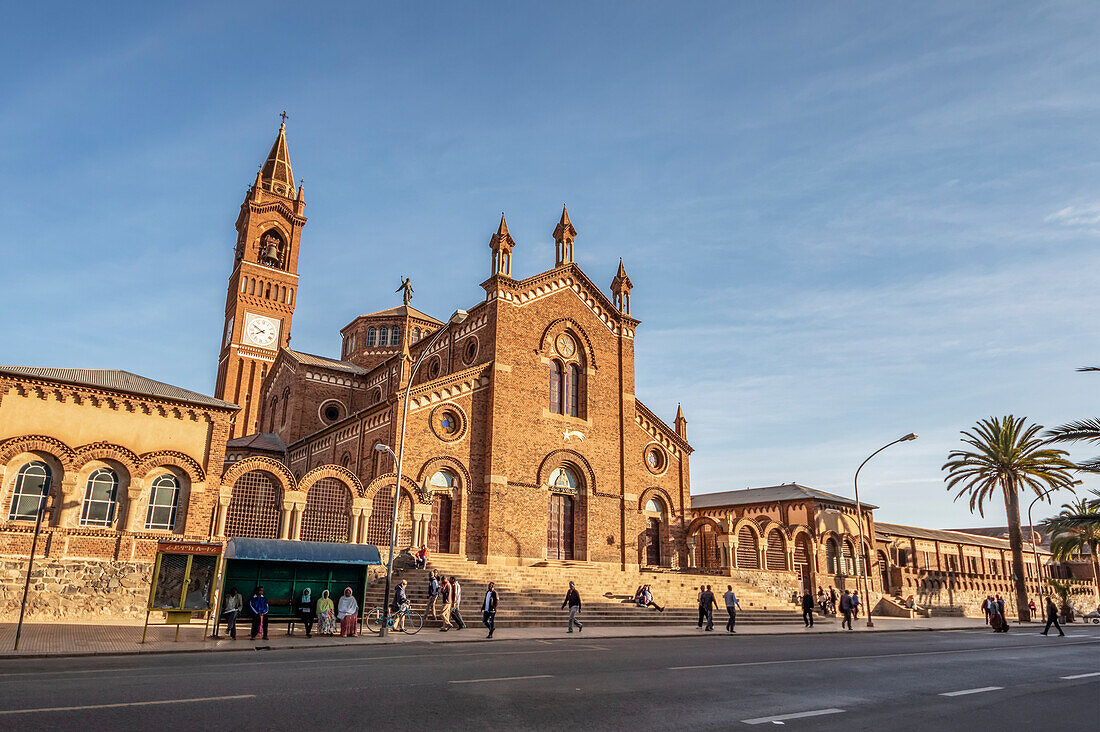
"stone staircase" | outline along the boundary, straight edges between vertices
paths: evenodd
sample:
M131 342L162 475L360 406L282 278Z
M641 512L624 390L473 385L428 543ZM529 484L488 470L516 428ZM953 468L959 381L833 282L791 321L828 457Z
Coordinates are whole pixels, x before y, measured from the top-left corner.
M408 580L408 594L415 610L423 611L427 603L427 570L434 568L444 575L457 577L462 585L463 596L461 610L468 625L480 625L480 604L489 581L494 582L500 598L496 620L497 626L506 627L565 625L567 614L560 608L570 580L575 582L584 604L581 617L585 623L621 626L688 626L697 623L697 596L700 584L711 584L720 605L727 585L733 585L743 611L738 614L738 623L801 623L800 611L793 603L785 602L762 590L729 577L683 573L669 570L620 571L612 568L596 567L583 562L547 561L520 567L488 566L454 555L435 554L426 569L395 569L395 581ZM640 584L650 584L656 602L665 608L664 612L638 607L631 601ZM381 605L384 599L384 578L368 585L365 604L368 608ZM715 624L720 629L725 624L726 614L723 606L715 614ZM438 621L425 620L428 627L439 626Z

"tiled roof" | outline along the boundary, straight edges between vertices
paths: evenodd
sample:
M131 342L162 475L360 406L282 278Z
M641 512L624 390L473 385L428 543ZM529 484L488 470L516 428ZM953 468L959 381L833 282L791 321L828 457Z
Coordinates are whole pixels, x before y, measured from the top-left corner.
M348 373L360 375L366 374L367 370L350 362L325 357L296 351L289 349L283 349L293 358L301 364L326 368Z
M61 382L166 399L204 406L235 410L240 409L237 405L121 370L35 367L13 366L0 366L0 373Z
M792 483L776 486L693 495L691 499L692 509L775 502L780 501L812 499L827 502L855 506L855 500ZM863 502L862 507L868 509L874 509L879 507Z
M443 324L443 322L410 306L403 305L381 311L361 315L356 318L369 317L411 317L430 321L439 324Z
M274 433L254 433L256 434L247 435L229 440L227 444L227 448L232 449L251 449L282 453L286 451L285 443Z
M973 545L1006 550L1011 548L1008 540L989 536L965 533L960 531L928 529L875 521L876 534L909 537L913 538ZM1024 547L1030 552L1030 544L1027 540L1025 529ZM1049 553L1040 545L1039 549L1040 553Z

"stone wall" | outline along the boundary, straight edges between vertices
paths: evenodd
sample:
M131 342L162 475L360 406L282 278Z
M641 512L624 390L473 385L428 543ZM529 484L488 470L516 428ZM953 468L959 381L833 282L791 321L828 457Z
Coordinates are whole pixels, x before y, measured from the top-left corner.
M125 561L105 561L81 559L36 559L29 592L26 619L40 621L46 620L85 621L96 618L143 618L147 604L153 566L151 562ZM26 576L26 560L0 559L0 620L13 621L18 619L21 598Z

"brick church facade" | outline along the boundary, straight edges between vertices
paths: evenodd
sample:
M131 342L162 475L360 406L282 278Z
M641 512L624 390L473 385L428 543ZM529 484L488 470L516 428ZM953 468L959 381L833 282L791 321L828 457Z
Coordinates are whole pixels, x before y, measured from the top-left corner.
M403 476L398 504L398 548L422 546L492 564L527 564L549 560L585 561L624 568L647 564L672 567L687 564L684 532L690 508L689 446L682 412L669 426L639 401L634 390L634 334L640 323L631 316L631 283L621 262L605 294L574 261L576 231L565 208L541 253L554 267L528 278L513 278L513 249L525 250L510 235L504 215L489 241L484 299L467 307L463 322L444 322L405 304L357 317L341 331L340 359L292 351L288 344L305 201L292 176L284 127L241 208L235 264L230 279L216 396L242 408L229 447L218 535L348 541L387 545L393 507L394 464L376 445L399 449L401 420L407 420ZM412 381L407 416L402 397ZM540 256L536 245L528 245L530 260Z

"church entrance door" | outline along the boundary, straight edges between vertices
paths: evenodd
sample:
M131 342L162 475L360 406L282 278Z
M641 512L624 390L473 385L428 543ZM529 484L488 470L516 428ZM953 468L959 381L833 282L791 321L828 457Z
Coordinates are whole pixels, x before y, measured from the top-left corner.
M437 553L450 553L452 498L448 495L438 492L434 497L432 507L432 516L429 527L428 544L430 551Z
M661 561L660 550L660 520L651 516L648 520L645 539L646 545L646 564L650 566L660 566Z
M572 560L574 556L574 500L571 496L555 493L550 494L547 559Z

